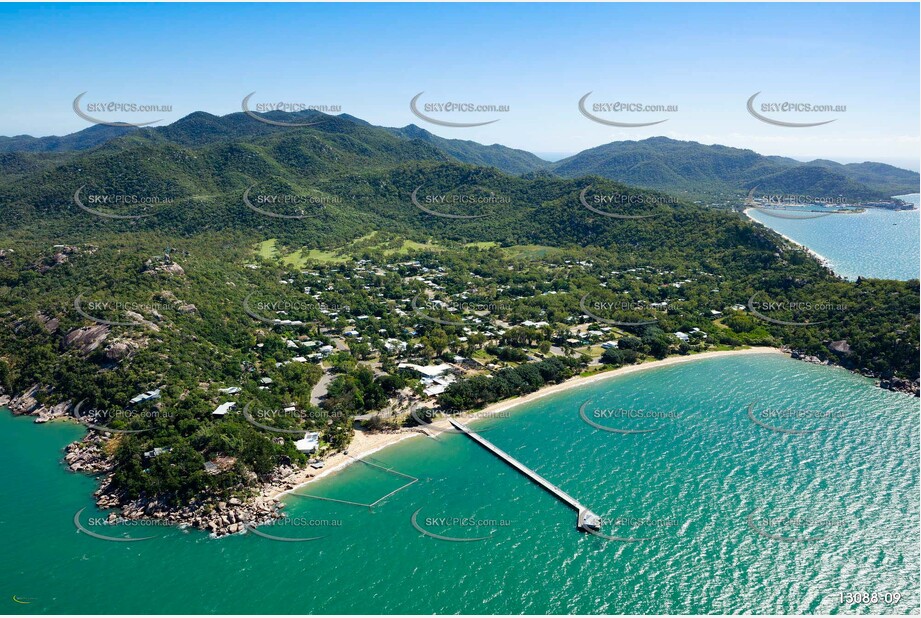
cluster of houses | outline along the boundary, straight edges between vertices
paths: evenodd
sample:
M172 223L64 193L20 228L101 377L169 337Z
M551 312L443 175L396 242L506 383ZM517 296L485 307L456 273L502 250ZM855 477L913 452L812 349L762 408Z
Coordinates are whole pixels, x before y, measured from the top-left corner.
M403 359L396 367L419 378L424 398L436 398L468 371L482 371L485 367L474 359L455 356L452 363L418 364L414 352L424 345L412 342L425 316L415 315L440 308L456 314L456 320L461 323L459 341L466 342L471 335L484 335L487 341L497 342L509 329L520 327L535 329L550 328L555 326L544 320L526 320L513 324L499 320L492 311L470 311L470 298L476 298L476 290L472 288L452 295L452 303L431 299L425 299L425 309L420 310L413 298L385 297L384 293L365 284L360 287L371 296L379 297L382 303L390 303L391 311L400 318L401 333L394 333L379 326L388 325L364 314L354 316L348 307L328 306L322 303L323 293L336 291L336 285L320 278L320 273L303 270L302 275L316 276L317 280L304 288L304 293L315 300L321 313L336 324L318 330L311 336L294 334L297 329L286 329L284 344L293 356L276 364L320 362L338 350L347 350L346 341L369 341L383 353ZM377 267L368 260L359 260L344 278L360 281L370 275L381 277L389 271L398 273L403 283L419 282L432 292L443 292L448 286L443 279L448 273L444 267L427 267L415 259ZM574 315L567 320L569 336L564 340L569 347L600 346L603 350L618 349L620 330L596 322L590 315ZM300 453L316 453L320 446L320 432L308 431L294 443ZM646 280L650 273L660 276L669 274L636 267L622 273L613 270L610 274ZM707 338L707 333L696 328L672 333L681 343ZM211 415L221 419L236 409L236 401L227 400L218 404ZM136 404L159 399L160 388L136 395L129 403ZM284 311L279 311L275 324L285 326L302 326L303 322L288 318ZM562 268L588 269L595 266L590 262L565 260ZM668 311L670 299L647 303L652 310ZM233 396L242 392L240 385L217 389L222 396ZM267 391L274 383L270 377L260 377L257 388ZM170 449L156 448L144 453L146 460L155 457ZM660 285L678 289L693 281L686 279ZM504 284L491 287L500 294L513 286ZM709 310L709 318L722 318L722 311ZM451 305L459 307L467 304L468 312L459 313ZM745 305L732 305L732 311L745 311ZM220 468L219 463L209 462L215 474ZM471 279L484 278L475 273L468 273ZM290 277L281 283L293 284L295 280ZM498 365L489 363L485 369L496 369ZM607 287L606 276L602 280L601 287ZM558 294L555 289L541 294Z

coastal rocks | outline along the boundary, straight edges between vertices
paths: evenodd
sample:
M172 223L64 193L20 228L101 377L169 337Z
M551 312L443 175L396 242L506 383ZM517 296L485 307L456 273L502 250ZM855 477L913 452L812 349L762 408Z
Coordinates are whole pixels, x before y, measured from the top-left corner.
M66 348L75 350L82 355L86 356L99 347L109 334L109 326L102 324L96 324L96 325L78 328L71 331L66 335L62 341L62 345Z
M907 394L917 397L921 396L921 387L918 380L912 381L906 379L895 377L880 379L879 386L884 389Z
M69 400L52 406L50 409L43 406L41 406L32 413L36 415L35 423L40 424L45 423L52 420L69 416L72 410L73 406Z
M95 474L111 471L112 464L105 455L101 439L97 437L91 437L82 441L70 443L66 448L64 460L71 471Z
M820 358L814 355L808 355L795 350L792 350L790 353L792 359L796 360L800 360L814 364L823 365L830 365L829 361Z
M14 397L3 395L0 399L0 406L7 406L14 415L31 415L36 416L35 423L44 423L54 419L68 416L72 408L72 403L68 401L49 407L38 402L38 396L43 393L44 389L38 385L34 385L23 393Z
M887 377L882 377L871 371L861 371L860 375L878 380L878 386L883 389L915 396L921 396L921 387L918 380L910 380L893 376ZM839 365L847 369L854 370L847 361L847 357L852 353L850 346L846 340L830 342L827 347L839 357ZM796 350L788 350L792 359L822 365L833 365L837 364L813 355L808 355Z
M109 474L95 494L97 506L102 509L119 508L121 518L128 520L154 519L184 528L192 527L209 532L213 538L244 532L247 525L260 525L282 517L280 510L283 506L277 499L261 496L249 501L234 497L226 500L207 498L178 506L171 505L165 502L142 497L134 500L127 499L112 487L112 478L111 469L103 470ZM85 448L81 452L96 453L90 448Z
M34 385L29 389L23 393L10 399L7 405L14 415L27 415L37 411L41 407L35 396L41 391L39 385Z

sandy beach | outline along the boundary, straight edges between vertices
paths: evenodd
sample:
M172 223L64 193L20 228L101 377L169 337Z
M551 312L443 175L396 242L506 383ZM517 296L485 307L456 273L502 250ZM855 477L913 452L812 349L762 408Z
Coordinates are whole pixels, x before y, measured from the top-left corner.
M617 377L650 369L682 364L699 360L734 355L769 354L785 354L778 349L767 347L754 347L737 350L715 351L683 356L677 356L619 368L590 376L572 378L562 383L549 386L527 395L494 403L478 411L451 417L462 422L474 422L478 419L506 411L550 395ZM279 498L308 484L342 469L361 458L413 437L426 437L426 433L419 428L408 428L393 432L371 433L361 430L356 430L347 454L337 453L325 459L326 465L322 470L307 468L266 489L262 496ZM425 428L433 434L445 430L452 430L447 418L439 418Z
M824 266L829 269L834 270L829 259L808 247L773 228L770 229L794 245L802 249L815 258ZM749 212L753 208L747 208L742 212L753 221L767 227L770 227L769 225L752 217Z
M277 483L270 485L262 491L262 497L279 498L298 489L311 482L324 477L342 469L362 458L409 438L425 435L421 430L413 428L408 428L397 431L372 433L362 430L355 430L352 440L347 450L348 454L338 452L325 458L325 466L319 470L309 467L305 468Z

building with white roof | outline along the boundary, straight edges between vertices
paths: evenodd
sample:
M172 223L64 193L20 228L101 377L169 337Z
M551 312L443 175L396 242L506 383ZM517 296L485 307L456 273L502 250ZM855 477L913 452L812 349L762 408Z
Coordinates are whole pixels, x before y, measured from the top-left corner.
M231 409L235 407L236 402L226 402L221 404L213 411L212 416L223 416L227 414Z
M310 453L316 451L319 445L319 432L306 432L303 439L297 441L295 444L296 449L300 452L305 453Z

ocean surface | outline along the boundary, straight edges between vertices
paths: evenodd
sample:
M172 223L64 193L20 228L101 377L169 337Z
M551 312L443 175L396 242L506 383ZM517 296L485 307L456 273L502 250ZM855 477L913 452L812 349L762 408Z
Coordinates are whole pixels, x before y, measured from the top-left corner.
M859 276L875 278L906 280L919 278L919 262L921 258L921 227L918 207L921 202L921 194L912 194L898 197L915 205L915 211L893 211L871 208L860 214L835 214L815 219L798 219L778 218L750 208L747 213L754 219L814 251L828 260L830 266L835 273L852 280Z
M871 381L841 369L806 364L775 354L707 359L620 376L534 401L506 418L479 421L481 434L561 487L605 519L601 533L631 541L610 540L575 530L576 513L463 435L413 438L374 455L371 462L419 479L372 507L290 496L287 523L259 528L277 539L249 534L212 540L203 532L165 527L102 526L92 500L93 478L65 471L61 449L83 431L69 422L40 425L0 410L0 576L6 613L563 613L917 613L919 608L919 400L876 388ZM368 504L408 483L407 477L358 463L301 490L317 496ZM839 603L838 591L890 594L890 603ZM79 523L92 532L118 538L155 537L128 542L102 541L76 529L73 516L82 508Z

